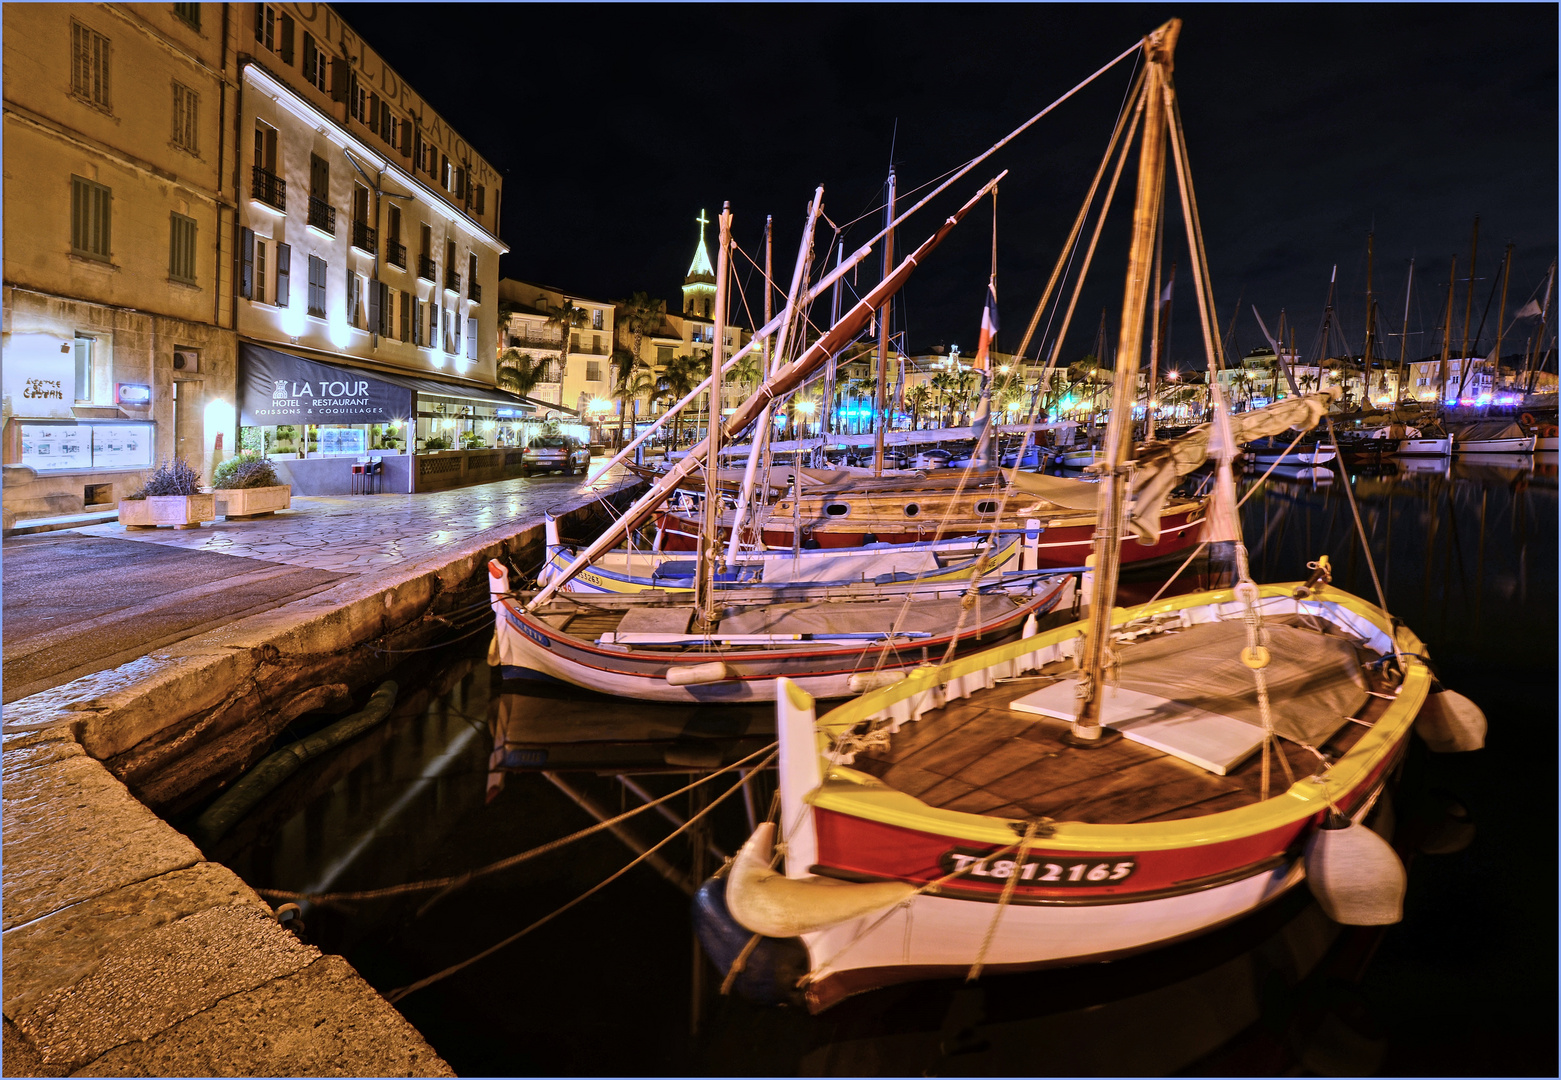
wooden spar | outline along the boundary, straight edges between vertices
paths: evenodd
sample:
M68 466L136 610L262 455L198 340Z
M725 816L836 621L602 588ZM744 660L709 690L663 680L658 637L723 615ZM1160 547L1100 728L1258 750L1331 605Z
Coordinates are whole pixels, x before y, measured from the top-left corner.
M1074 740L1085 745L1101 745L1103 733L1100 720L1106 654L1111 632L1111 613L1115 604L1132 426L1132 411L1141 352L1146 301L1164 163L1169 77L1181 22L1175 18L1147 36L1143 42L1146 64L1144 124L1139 154L1137 190L1114 377L1112 410L1108 425L1101 471L1100 513L1094 541L1095 587L1086 637L1080 651L1079 710L1071 732Z
M1492 375L1499 380L1501 369L1501 352L1503 337L1503 328L1510 276L1511 257L1513 245L1510 241L1506 246L1504 261L1504 265L1501 298L1499 306L1495 351L1495 368Z
M1407 339L1408 333L1407 326L1412 288L1414 265L1414 259L1411 257L1406 288L1406 295L1403 322L1401 326L1401 348L1399 362L1398 397L1402 401L1407 381Z
M834 430L834 402L836 391L838 353L831 356L826 366L825 389L820 429L821 447ZM832 291L831 302L830 326L840 319L841 288L841 280L837 277ZM840 241L837 250L836 268L840 266L844 256L843 249L843 241Z
M887 424L886 401L886 388L891 300L886 299L878 314L878 372L876 393L874 475L881 478L884 459L884 435ZM891 163L887 184L886 225L883 243L883 274L887 278L893 266L893 223L895 214L896 175Z
M1153 316L1151 324L1150 357L1145 414L1146 418L1144 440L1148 442L1154 440L1154 410L1157 387L1157 372L1160 356L1162 333L1162 286L1161 281L1163 250L1164 212L1164 190L1162 182L1161 188L1154 254L1153 277Z
M1373 337L1375 328L1374 309L1374 299L1372 287L1372 278L1374 247L1374 234L1369 232L1368 237L1367 267L1366 278L1367 309L1366 326L1363 356L1363 372L1366 385L1364 397L1369 400Z
M1453 307L1456 272L1456 255L1453 255L1450 266L1447 303L1445 308L1443 328L1443 347L1439 365L1437 408L1438 412L1445 408L1450 346L1451 318L1453 317Z
M719 220L720 228L711 362L712 380L708 408L707 441L712 448L705 471L704 505L706 510L699 541L697 573L695 582L696 628L702 632L709 632L716 623L714 578L719 560L719 505L718 464L721 439L721 365L726 338L732 214L729 201L724 203Z
M1538 332L1530 352L1533 362L1527 364L1528 374L1526 393L1532 394L1548 354L1541 358L1541 349L1543 349L1547 328L1550 323L1549 309L1556 276L1557 262L1553 259L1547 279Z
M816 222L822 209L823 186L819 184L809 208L792 280L776 337L775 347L762 375L766 380L776 374L783 363L791 325L798 306L799 294L805 283ZM772 409L767 405L760 417L754 432L735 511L727 552L727 562L735 562L740 548L742 529L753 495L756 474L760 460L767 461L772 433ZM766 258L767 282L771 267L769 249L767 245ZM767 283L766 301L769 296Z
M899 289L923 259L932 252L987 192L1008 174L1005 169L953 214L896 269L895 273L878 285L796 360L760 386L752 396L739 405L723 428L727 438L747 427L770 401L795 389L835 351L857 334L884 297ZM641 498L540 590L526 606L531 612L553 597L561 587L619 541L626 532L639 525L704 459L710 449L706 439L691 449L682 461L657 480Z
M1460 355L1460 379L1455 401L1461 400L1471 365L1468 359L1469 333L1472 310L1472 303L1477 251L1479 216L1475 215L1471 247L1471 252L1466 291L1466 306Z

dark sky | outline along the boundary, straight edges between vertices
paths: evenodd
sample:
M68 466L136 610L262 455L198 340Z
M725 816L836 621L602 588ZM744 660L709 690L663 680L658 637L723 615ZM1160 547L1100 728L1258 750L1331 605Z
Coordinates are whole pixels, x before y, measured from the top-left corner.
M1249 305L1256 303L1272 328L1282 306L1296 324L1302 352L1315 347L1331 266L1339 266L1338 321L1357 351L1365 328L1366 233L1375 229L1375 287L1391 333L1400 329L1410 257L1417 259L1409 323L1411 354L1431 352L1453 254L1466 275L1473 220L1480 215L1473 322L1478 323L1508 241L1514 245L1509 313L1540 287L1557 247L1557 8L1553 5L1129 6L1018 5L590 6L343 5L343 14L504 176L502 273L609 300L643 289L675 306L697 234L696 213L732 202L737 243L760 258L764 215L774 214L776 278L788 279L812 188L825 184L825 213L840 226L880 206L891 149L902 192L965 162L1168 17L1184 18L1175 72L1222 327L1237 311L1236 348L1242 353L1262 342ZM1131 74L1129 61L1042 121L900 229L902 253L1001 167L1012 170L998 197L998 277L1004 348L1015 346L1103 150ZM913 352L953 341L973 352L991 249L991 211L981 207L910 280L895 320ZM1103 306L1116 334L1132 189L1131 163L1063 354L1066 362L1091 348ZM1168 222L1167 258L1181 263L1171 360L1202 363L1179 215ZM846 231L847 251L875 232L881 211ZM1454 346L1458 348L1464 300L1460 285ZM1494 342L1494 306L1483 340Z

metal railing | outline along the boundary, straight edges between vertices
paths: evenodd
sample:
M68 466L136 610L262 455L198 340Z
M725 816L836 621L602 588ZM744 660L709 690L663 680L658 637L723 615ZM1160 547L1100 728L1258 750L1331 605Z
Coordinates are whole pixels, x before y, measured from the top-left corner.
M373 255L377 249L377 230L363 221L355 219L352 221L351 240L351 245Z
M473 280L468 284L468 297L471 302L480 304L482 291L480 284Z
M437 273L435 263L429 255L424 254L419 256L418 265L418 276L423 279L432 282L437 280Z
M308 207L308 225L328 234L334 236L336 225L336 208L323 200L311 194Z
M461 275L453 269L446 267L444 285L445 289L459 293L461 288Z
M257 200L278 210L285 211L286 205L286 182L278 176L259 166L253 166L252 197Z
M550 334L545 331L528 329L519 331L511 330L506 332L506 339L510 347L521 347L532 345L558 349L562 344L560 335L556 333Z
M385 246L386 250L386 258L389 263L402 269L406 269L406 249L404 245L394 240L387 239Z

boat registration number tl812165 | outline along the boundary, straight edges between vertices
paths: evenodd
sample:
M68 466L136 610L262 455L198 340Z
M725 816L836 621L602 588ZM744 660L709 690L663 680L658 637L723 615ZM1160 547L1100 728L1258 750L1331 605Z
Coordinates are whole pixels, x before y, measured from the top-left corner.
M982 853L953 850L944 855L941 862L944 873L960 873L972 879L983 878L1005 880L1017 873L1020 881L1055 886L1093 886L1118 883L1130 877L1138 867L1133 858L1104 861L1057 860L1053 858L1027 858L1021 867L1013 857L993 858Z

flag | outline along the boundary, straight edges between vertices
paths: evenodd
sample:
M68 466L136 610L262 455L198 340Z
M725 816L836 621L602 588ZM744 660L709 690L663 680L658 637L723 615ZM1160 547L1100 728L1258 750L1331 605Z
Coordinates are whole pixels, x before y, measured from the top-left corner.
M990 351L993 337L998 327L995 280L989 280L981 321L977 353L973 366L980 381L978 402L971 422L972 432L978 439L974 456L973 467L989 469L992 465L992 445L987 431L990 418L992 385Z
M982 316L977 352L974 367L985 369L990 369L990 348L994 335L999 327L995 289L995 281L990 281L986 295Z
M1513 315L1513 320L1529 317L1536 317L1542 315L1542 310L1537 301L1531 300Z

